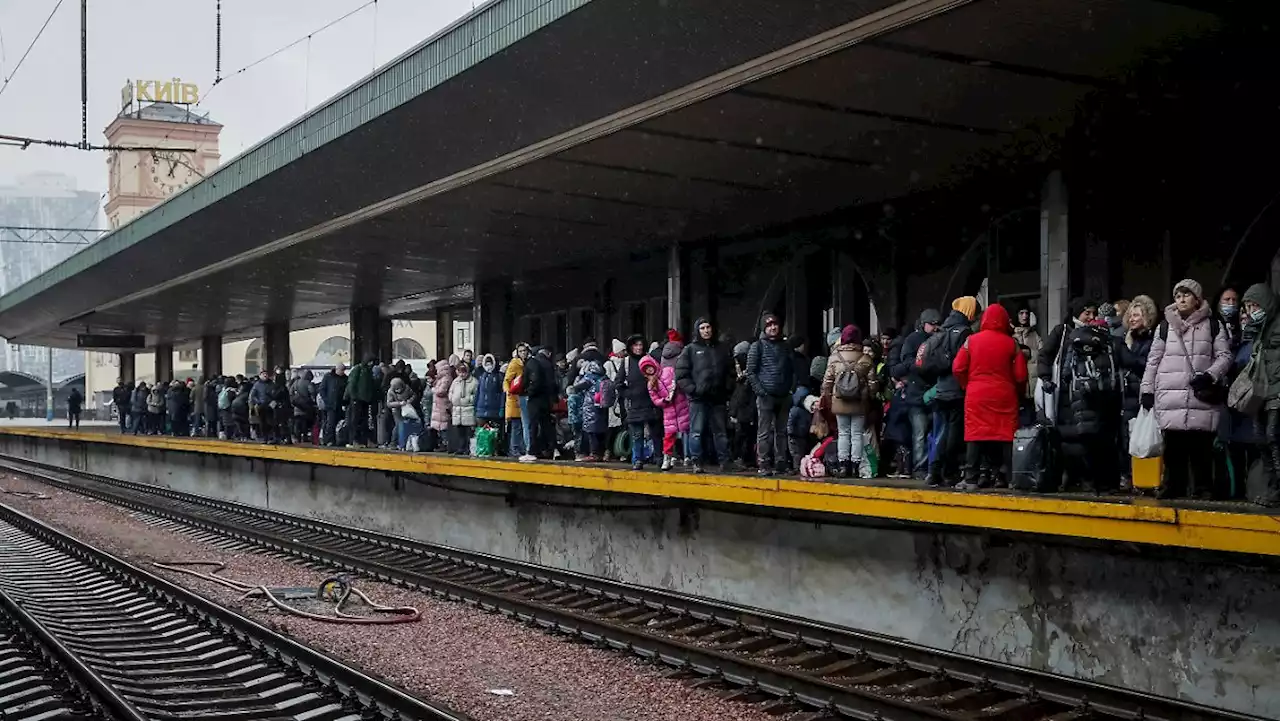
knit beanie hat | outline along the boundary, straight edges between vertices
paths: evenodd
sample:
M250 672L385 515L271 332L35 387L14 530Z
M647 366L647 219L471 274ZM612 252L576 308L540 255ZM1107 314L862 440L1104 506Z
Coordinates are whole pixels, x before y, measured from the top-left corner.
M667 342L678 342L682 343L683 339L680 333L674 329L668 329L666 333L666 338Z
M840 342L842 328L836 327L830 330L826 335L826 343L829 348L834 346Z
M626 350L626 347L621 340L614 338L611 342L612 355L623 355Z
M1203 290L1200 283L1192 279L1183 279L1174 285L1174 295L1181 289L1189 292L1198 298L1203 299Z
M745 356L749 353L750 345L747 341L741 341L733 347L733 352L735 357L740 356Z
M960 312L965 316L968 321L972 322L976 316L977 312L977 301L975 297L971 296L963 296L953 300L952 309Z
M859 327L853 324L845 326L841 331L840 340L840 344L861 344L862 340L862 333Z
M822 379L825 375L828 364L828 357L824 355L818 355L812 360L809 371L809 377L817 379Z

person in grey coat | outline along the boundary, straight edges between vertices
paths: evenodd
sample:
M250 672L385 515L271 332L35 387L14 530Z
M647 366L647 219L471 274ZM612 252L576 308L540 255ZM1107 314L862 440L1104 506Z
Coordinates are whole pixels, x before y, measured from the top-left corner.
M1231 366L1232 356L1225 328L1211 319L1213 309L1204 300L1201 284L1185 278L1174 286L1174 303L1165 308L1163 322L1157 327L1148 356L1142 383L1140 401L1143 408L1153 411L1164 436L1165 483L1157 493L1162 499L1210 493L1214 466L1214 441L1224 408L1225 390L1221 385Z
M745 372L747 381L756 397L757 421L757 462L759 475L771 475L775 472L786 472L790 469L787 460L787 421L791 406L790 397L795 385L793 353L783 334L780 319L770 311L761 316L762 331L758 339L749 348Z

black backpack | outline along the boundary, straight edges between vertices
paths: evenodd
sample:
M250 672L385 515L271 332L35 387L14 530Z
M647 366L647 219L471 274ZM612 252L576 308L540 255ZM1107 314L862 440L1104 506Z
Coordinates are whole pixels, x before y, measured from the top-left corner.
M1106 329L1093 326L1085 326L1073 329L1064 340L1066 347L1064 368L1070 379L1072 395L1085 396L1102 393L1112 393L1120 390L1120 380L1109 333Z
M917 364L925 375L937 379L951 374L955 356L962 344L961 336L968 326L961 326L955 328L938 330L927 338L917 356L919 360Z

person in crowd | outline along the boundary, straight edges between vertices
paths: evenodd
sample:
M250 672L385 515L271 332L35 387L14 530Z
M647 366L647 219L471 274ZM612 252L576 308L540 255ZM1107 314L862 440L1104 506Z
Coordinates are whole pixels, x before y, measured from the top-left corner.
M1260 365L1259 372L1250 375L1255 379L1254 391L1264 402L1259 418L1253 420L1260 441L1264 481L1259 487L1251 488L1248 497L1253 503L1272 508L1280 506L1280 325L1275 322L1280 310L1280 299L1270 287L1263 284L1256 284L1249 287L1243 295L1241 305L1243 323L1241 343L1249 345L1250 355L1248 359Z
M1036 358L1037 364L1037 376L1045 394L1053 394L1056 389L1056 382L1053 376L1054 370L1058 367L1059 353L1064 348L1064 341L1075 328L1091 325L1097 316L1097 303L1079 298L1075 298L1070 301L1066 317L1062 323L1054 327L1047 338L1042 342L1039 353Z
M524 462L554 459L557 442L552 409L560 394L555 381L556 375L550 348L539 346L527 359L524 367L526 404L524 413L527 437L529 444L525 455L519 459Z
M321 439L322 445L333 446L337 444L337 423L346 417L344 405L347 385L349 381L344 364L338 362L332 371L326 374L320 383L319 395L324 405Z
M838 478L857 477L864 457L864 436L868 412L877 401L879 379L874 372L873 359L863 351L861 329L851 323L842 329L838 345L832 351L821 380L820 390L823 407L830 408L836 419Z
M236 440L248 441L251 437L250 425L251 415L250 411L251 403L250 398L252 385L248 380L241 380L236 390L236 395L231 404L232 423L234 430L230 437Z
M1035 314L1028 308L1019 309L1012 330L1012 336L1020 350L1029 361L1037 360L1042 344L1042 340L1036 328Z
M211 377L204 382L202 390L204 398L202 411L203 417L203 436L210 438L217 438L220 424L218 405L219 393L222 379L218 377Z
M604 446L608 430L608 418L609 410L616 400L612 382L607 378L602 364L597 360L588 359L584 363L582 371L574 387L583 395L582 418L584 444L580 458L585 462L597 462L604 457L605 450Z
M289 376L284 368L277 367L270 390L273 412L272 429L274 433L274 442L291 446L292 442L291 428L293 417L293 409L290 398Z
M125 383L123 378L118 378L112 393L112 400L117 412L117 419L120 433L123 434L134 428L130 421L132 410L133 389Z
M954 378L964 391L964 437L966 444L966 456L961 483L956 487L962 490L1008 486L1011 445L1019 424L1019 399L1025 396L1024 388L1028 381L1027 359L1017 342L1012 338L1008 312L998 303L990 306L984 311L979 331L968 338L957 353L953 366Z
M787 338L787 344L791 350L794 365L792 373L793 386L809 385L808 381L811 361L808 355L807 339L801 335L795 335ZM810 450L806 447L805 454ZM816 389L817 385L811 386ZM796 463L800 462L797 457Z
M145 382L139 381L131 394L130 407L130 430L134 435L145 434L149 433L149 424L148 401L151 391Z
M469 366L473 371L475 367L475 357L472 349L464 349L463 351L461 360Z
M641 470L648 459L646 452L646 434L655 447L663 436L661 410L653 403L649 386L657 386L659 366L646 352L643 337L637 334L628 337L626 343L628 354L621 363L621 367L614 381L625 410L625 417L630 438L633 470Z
M924 376L922 368L915 361L926 341L941 327L941 317L937 310L930 308L921 312L914 331L903 340L898 356L899 361L891 366L890 374L901 391L901 402L906 408L911 428L911 476L917 480L926 480L929 462L928 443L931 421L931 414L924 400L924 396L931 386Z
M528 453L530 430L527 423L527 400L524 372L526 364L530 356L529 344L519 343L514 350L504 378L504 391L507 395L506 417L508 422L509 454L517 458L523 458Z
M788 471L787 454L788 439L786 430L795 378L794 350L786 342L779 317L770 311L761 316L762 330L757 340L749 346L745 375L755 395L757 420L756 451L758 471L762 476Z
M564 379L565 385L563 391L566 401L566 412L570 435L573 445L575 458L582 459L586 454L587 441L583 434L582 412L585 402L585 390L578 390L577 383L582 375L584 363L581 359L579 353L576 349L570 352L575 358L571 361L572 367L565 374Z
M1174 286L1174 302L1165 309L1163 321L1157 326L1141 386L1141 405L1154 410L1157 421L1164 434L1164 456L1165 480L1158 492L1158 497L1171 498L1212 493L1213 445L1222 412L1225 393L1218 390L1230 367L1232 356L1226 331L1214 318L1213 310L1203 298L1202 286L1196 280L1184 279Z
M842 328L840 327L834 327L828 331L824 338L827 356L829 356L840 343L840 339Z
M396 448L403 451L409 448L409 439L420 434L422 430L422 424L413 402L414 398L413 393L406 380L398 376L391 379L388 389L385 403L391 414L395 423L396 433Z
M756 466L755 441L757 434L757 418L755 394L746 374L746 367L751 343L743 341L733 347L734 370L733 381L734 385L727 410L733 428L732 449L732 458L738 461L745 469Z
M475 429L477 419L475 410L479 387L478 381L471 373L472 366L467 361L460 361L456 367L456 376L450 385L449 398L451 409L451 428L452 436L449 441L449 450L454 455L466 456L470 454L470 441Z
M1114 342L1115 357L1119 370L1122 388L1119 454L1120 466L1120 489L1131 488L1129 445L1129 422L1136 418L1140 407L1141 385L1157 321L1158 311L1153 299L1145 295L1140 295L1126 303L1125 334Z
M170 383L165 396L165 407L169 424L169 434L175 437L186 436L186 424L189 417L190 397L190 391L180 380L175 380Z
M807 385L799 385L792 394L786 425L788 455L792 458L792 466L787 469L788 473L798 473L800 462L813 446L811 427L814 421L814 411L817 410L815 398Z
M954 486L959 480L958 476L965 452L964 445L964 390L954 376L954 361L964 343L972 333L971 325L978 313L977 300L972 296L963 296L953 301L951 312L943 322L938 334L926 343L918 361L926 376L934 385L933 425L936 432L936 456L930 466L929 483L931 487Z
M811 389L816 393L820 390L829 362L829 355L818 355L813 358L804 373L797 377L797 385L801 385L801 379L804 379L804 385ZM805 449L806 455L809 449Z
M374 357L367 357L364 362L355 365L352 369L344 391L344 398L348 403L348 417L349 447L365 447L370 441L370 419L374 406L378 401L379 387L373 376L375 361Z
M1234 286L1228 285L1219 291L1216 297L1217 301L1213 309L1217 314L1221 325L1226 333L1230 350L1234 354L1242 341L1242 318L1239 311L1240 305L1240 294Z
M689 441L691 414L688 396L681 390L676 380L676 365L684 349L684 345L678 333L671 331L661 351L661 362L657 382L648 386L652 403L662 410L664 431L662 445L663 459L661 468L665 471L680 465L688 466L694 462ZM677 442L681 456L677 456Z
M310 369L303 369L300 375L294 378L290 386L290 399L292 414L292 434L294 442L304 444L310 444L312 440L312 430L315 424L317 409L317 391L313 382L314 376Z
M251 422L256 426L257 440L263 444L271 442L271 433L274 416L272 409L272 384L270 374L266 369L259 373L258 379L253 383L250 398Z
M1259 460L1265 460L1263 429L1258 418L1241 412L1228 406L1219 424L1219 439L1225 448L1224 464L1227 483L1221 484L1227 498L1235 499L1247 496L1246 479L1252 466ZM1229 316L1235 316L1238 329L1233 351L1233 362L1223 385L1229 389L1239 376L1248 368L1259 333L1265 321L1265 310L1256 322L1243 309L1242 301L1233 309L1221 301L1233 289L1228 289L1220 293L1220 312L1224 326L1231 335ZM1262 307L1258 300L1267 300L1270 289L1264 285L1256 292L1255 305Z
M686 455L692 458L694 473L702 473L704 454L710 454L711 461L725 471L731 459L728 443L728 417L726 404L730 399L733 387L733 379L729 356L716 338L714 326L708 318L699 318L694 322L695 339L682 350L675 364L674 378L681 391L689 400L689 448Z
M453 414L450 392L455 375L455 370L460 360L456 355L447 360L441 360L437 362L435 379L432 385L433 398L430 419L430 427L441 443L446 443L453 439L448 436Z
M1066 478L1065 490L1091 490L1096 493L1114 492L1119 487L1120 473L1116 465L1120 457L1119 441L1123 386L1109 326L1094 322L1074 328L1064 334L1055 372L1057 380L1053 397L1057 430Z
M503 378L499 373L496 358L491 354L483 354L480 359L479 368L476 375L477 387L475 403L476 426L491 424L495 427L500 427L504 418L504 409L505 401L502 390Z
M146 407L147 413L147 434L152 435L162 435L165 430L165 417L167 386L167 382L157 379L148 392Z
M187 383L189 416L187 425L188 435L195 436L202 433L206 415L204 383L188 378Z
M70 392L67 399L68 415L68 428L79 429L82 408L84 397L77 387L73 387Z
M882 329L879 335L879 342L881 349L881 354L882 362L889 368L896 364L901 351L901 346L904 339L893 326ZM884 388L887 392L888 387Z
M233 378L225 377L219 381L217 402L216 406L219 424L218 437L224 440L237 440L233 410L233 405L236 399L238 388Z
M609 430L606 439L604 461L624 461L624 458L615 453L616 439L627 433L623 416L625 403L617 402L610 407L608 415ZM611 342L611 352L603 365L606 376L612 383L621 371L628 355L627 346L621 340L614 338Z

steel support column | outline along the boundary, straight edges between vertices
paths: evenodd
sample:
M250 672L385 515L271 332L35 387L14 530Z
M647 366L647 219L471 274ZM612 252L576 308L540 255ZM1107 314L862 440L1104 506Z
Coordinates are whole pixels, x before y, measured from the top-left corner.
M119 368L118 377L126 384L131 387L136 384L136 357L134 353L130 352L123 352L118 354L119 364Z
M352 365L358 364L370 359L381 360L380 355L381 345L379 341L381 326L379 322L379 312L377 307L369 306L359 306L350 308L351 358Z
M674 245L668 250L667 291L667 327L675 329L682 334L690 334L689 324L691 323L685 301L690 296L689 252L678 245Z
M174 353L172 344L166 344L162 345L157 345L154 351L155 355L155 383L168 383L174 379Z
M1065 317L1070 292L1069 271L1068 192L1062 172L1056 169L1047 178L1042 192L1040 226L1041 254L1041 295L1045 317L1039 319L1041 332L1045 332Z
M205 380L222 375L222 350L223 344L221 336L215 335L213 336L203 336L201 343L200 355L201 363L201 376Z
M287 370L290 365L290 333L288 323L270 323L264 324L262 333L263 343L263 368L273 373L278 368Z

